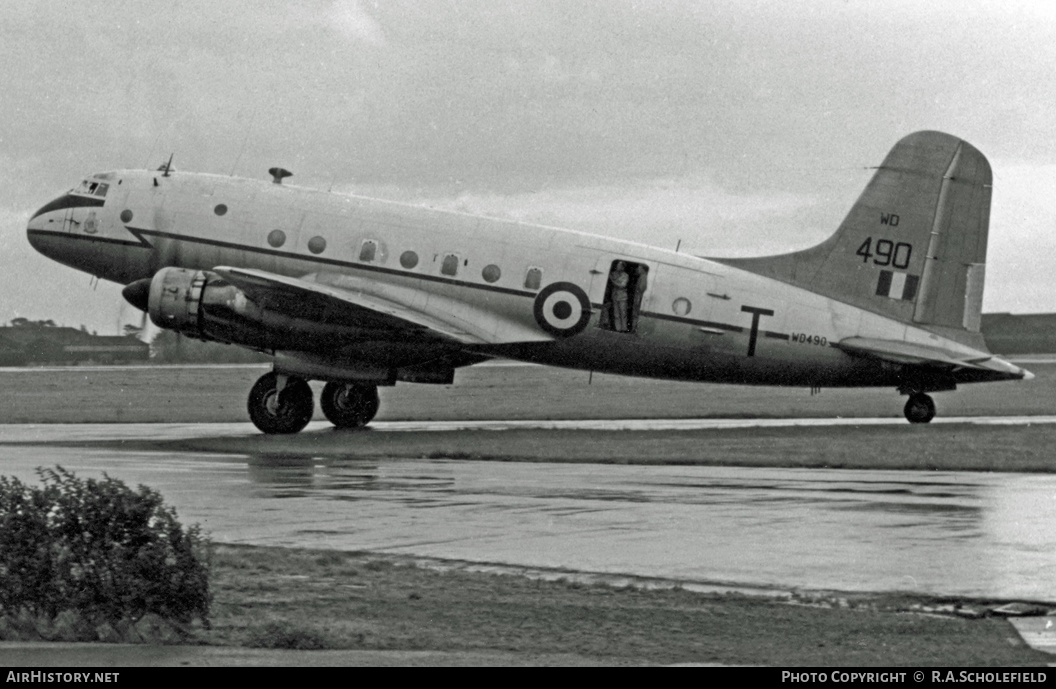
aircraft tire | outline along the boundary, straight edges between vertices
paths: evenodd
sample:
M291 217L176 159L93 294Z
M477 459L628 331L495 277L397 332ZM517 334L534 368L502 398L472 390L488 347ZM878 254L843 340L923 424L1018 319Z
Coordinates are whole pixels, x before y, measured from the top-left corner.
M908 400L904 408L904 415L910 423L928 423L936 416L936 408L934 402L930 396L922 393L915 393L910 395Z
M375 385L359 383L340 383L330 382L325 385L320 398L320 404L325 417L338 428L357 428L365 426L375 417L380 405L380 399Z
M301 378L289 377L285 386L281 392L277 391L277 375L273 372L264 375L255 383L249 394L247 408L251 420L258 429L267 434L292 434L301 431L309 422L314 412L313 394L307 382Z

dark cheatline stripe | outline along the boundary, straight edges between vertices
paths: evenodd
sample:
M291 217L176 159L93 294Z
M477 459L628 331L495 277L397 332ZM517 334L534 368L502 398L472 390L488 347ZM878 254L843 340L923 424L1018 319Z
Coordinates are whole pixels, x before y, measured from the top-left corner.
M299 254L287 251L251 246L224 241L194 237L139 228L125 225L126 229L140 240L145 248L153 248L145 237L154 237L231 249L292 259L313 263L343 267L364 271L414 278L424 281L442 283L523 297L536 297L535 291L484 285L468 281L385 267L317 256Z
M642 312L642 317L652 318L703 327L709 327L737 333L744 332L744 327L715 322L698 320L682 317L656 313L652 312Z
M410 277L427 281L445 283L511 295L535 298L537 293L532 291L506 288L394 269L315 256L308 256L285 251L249 246L226 241L192 237L125 225L125 229L140 241L134 242L46 231L31 231L43 235L52 235L64 238L135 246L153 249L145 237L155 237L232 249L367 271ZM742 334L747 328L730 324L692 319L643 311L642 317L653 318L702 327L709 327ZM765 337L788 340L787 334L762 331ZM599 310L603 304L589 304Z
M725 330L737 333L743 333L746 329L741 326L737 326L723 323L707 321L690 321L687 319L680 319L676 317L673 320L695 324L705 327L711 327Z
M45 213L69 208L86 207L99 207L104 205L104 199L98 198L69 195L69 194L58 198L46 204L39 209L31 216L31 220Z
M77 234L69 232L60 232L48 230L41 230L31 229L27 231L27 235L56 238L65 241L77 241L87 243L98 243L138 247L152 249L153 247L141 239L137 242L109 238L96 235Z

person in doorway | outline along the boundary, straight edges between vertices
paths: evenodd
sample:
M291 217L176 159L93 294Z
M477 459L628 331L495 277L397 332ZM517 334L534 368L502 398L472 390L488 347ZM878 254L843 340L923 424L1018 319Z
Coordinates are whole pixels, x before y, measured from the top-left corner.
M628 329L628 287L630 277L627 272L623 261L617 261L614 265L610 274L611 318L612 331L625 333Z
M647 281L648 267L644 265L638 265L635 270L635 277L633 287L634 296L630 306L628 322L629 331L633 333L637 332L639 318L644 295L647 285Z

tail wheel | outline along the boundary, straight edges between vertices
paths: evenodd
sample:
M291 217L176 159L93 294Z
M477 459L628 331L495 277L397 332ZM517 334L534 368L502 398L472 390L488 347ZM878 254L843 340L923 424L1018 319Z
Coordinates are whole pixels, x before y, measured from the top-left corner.
M319 401L324 414L337 428L355 428L364 426L372 420L378 411L380 402L376 386L370 384L329 382L325 385Z
M904 415L910 423L928 423L936 416L936 407L931 397L922 393L914 393L910 395L904 409Z
M267 434L290 434L299 432L308 424L314 412L314 405L312 392L307 382L301 378L287 377L285 385L279 390L278 375L273 372L264 375L256 382L249 394L247 407L250 418L257 428Z

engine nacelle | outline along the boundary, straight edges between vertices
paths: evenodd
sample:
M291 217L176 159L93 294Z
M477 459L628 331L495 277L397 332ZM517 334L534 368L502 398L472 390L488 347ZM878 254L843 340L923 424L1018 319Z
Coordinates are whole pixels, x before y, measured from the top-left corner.
M150 282L148 312L152 322L159 327L176 331L192 338L238 344L258 348L269 348L271 344L261 311L243 292L214 273L170 267L158 271Z
M409 352L384 340L387 333L358 328L354 325L330 322L323 319L290 314L290 305L280 310L273 305L263 308L239 288L215 272L169 267L160 270L149 280L132 283L123 290L124 297L139 309L145 307L154 325L197 339L239 345L259 350L282 353L276 361L276 370L310 379L350 381L368 381L392 385L398 380L426 383L449 384L453 381L453 367L446 363L432 364L443 352Z

